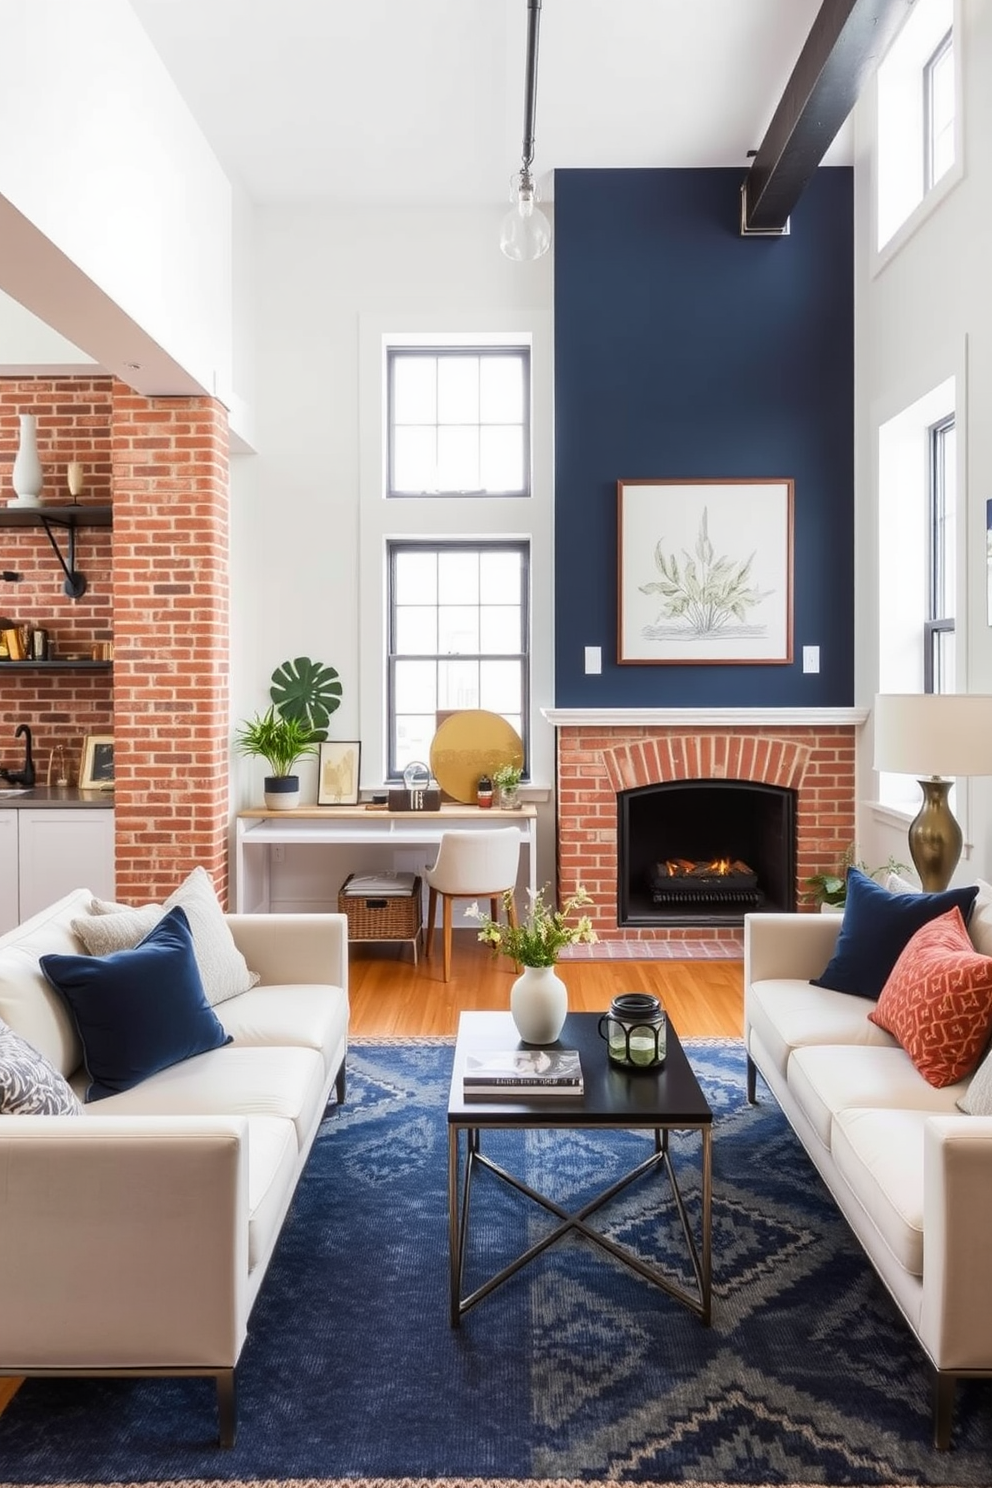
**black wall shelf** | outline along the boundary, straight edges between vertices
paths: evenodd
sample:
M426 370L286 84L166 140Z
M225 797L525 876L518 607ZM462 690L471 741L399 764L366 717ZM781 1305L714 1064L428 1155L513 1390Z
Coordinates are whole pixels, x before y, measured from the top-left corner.
M24 529L36 526L42 526L65 574L63 589L68 598L79 599L87 590L87 579L75 566L75 551L76 529L80 527L111 527L113 512L111 505L75 505L43 505L25 508L9 506L0 508L0 528ZM57 529L64 529L68 535L68 556L64 556L55 535Z
M57 658L46 660L36 659L28 659L12 661L6 658L0 658L0 670L78 670L96 672L108 672L112 670L113 663L109 661L83 659L79 660L61 660Z

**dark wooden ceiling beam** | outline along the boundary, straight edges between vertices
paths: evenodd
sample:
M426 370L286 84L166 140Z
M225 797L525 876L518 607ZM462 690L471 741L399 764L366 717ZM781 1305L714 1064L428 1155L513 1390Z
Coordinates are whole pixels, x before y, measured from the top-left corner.
M856 102L862 88L898 30L913 0L824 0L792 74L744 182L742 193L742 232L773 233L785 231L790 214L828 148Z

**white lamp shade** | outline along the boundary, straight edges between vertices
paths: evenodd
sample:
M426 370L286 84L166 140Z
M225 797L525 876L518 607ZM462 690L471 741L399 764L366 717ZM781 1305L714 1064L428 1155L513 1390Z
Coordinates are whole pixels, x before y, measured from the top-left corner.
M876 769L896 774L909 774L919 777L933 776L962 777L992 775L992 696L973 694L881 694L876 696L874 708L874 764Z

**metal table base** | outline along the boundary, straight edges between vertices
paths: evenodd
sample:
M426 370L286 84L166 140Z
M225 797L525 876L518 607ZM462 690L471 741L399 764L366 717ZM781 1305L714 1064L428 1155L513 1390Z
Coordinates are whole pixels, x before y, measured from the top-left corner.
M467 1122L449 1122L448 1161L450 1282L451 1325L457 1327L466 1312L569 1232L579 1233L691 1310L708 1326L711 1319L712 1278L711 1257L712 1223L712 1125L682 1123L653 1127L655 1152L572 1214L482 1153L480 1128ZM484 1168L560 1220L559 1224L466 1297L462 1292L473 1176L477 1168ZM638 1179L662 1167L667 1174L695 1278L697 1291L690 1292L659 1268L647 1262L587 1223L589 1217ZM702 1144L701 1231L698 1247L669 1152L669 1130L699 1130ZM567 1130L583 1124L573 1119L559 1129ZM464 1161L461 1156L461 1133L466 1133Z

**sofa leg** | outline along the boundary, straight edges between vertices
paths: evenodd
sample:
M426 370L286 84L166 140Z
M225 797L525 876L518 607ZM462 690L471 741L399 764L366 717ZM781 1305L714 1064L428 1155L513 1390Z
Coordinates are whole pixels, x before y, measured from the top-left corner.
M932 1395L934 1444L937 1449L946 1450L950 1447L956 1383L956 1375L935 1370Z
M237 1426L236 1382L234 1369L218 1372L216 1377L219 1430L219 1443L222 1448L233 1448L236 1440Z
M746 1095L748 1103L752 1104L756 1103L756 1066L749 1053L746 1057Z
M335 1088L336 1100L338 1105L344 1105L346 1094L346 1061L343 1059L339 1069L335 1078Z

